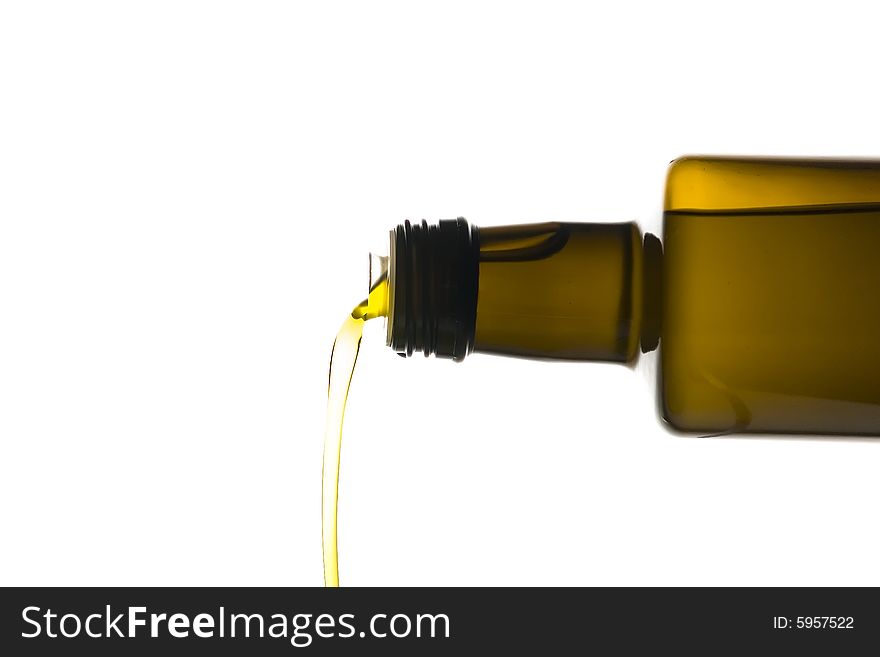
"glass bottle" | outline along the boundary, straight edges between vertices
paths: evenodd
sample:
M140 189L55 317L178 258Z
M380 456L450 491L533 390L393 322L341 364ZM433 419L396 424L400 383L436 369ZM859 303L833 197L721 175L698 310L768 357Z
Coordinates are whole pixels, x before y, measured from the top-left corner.
M662 235L642 234L636 223L553 223L477 228L460 219L431 224L406 222L392 231L388 268L387 345L406 356L416 352L461 360L473 352L532 358L614 362L634 366L640 354L658 350L657 397L660 416L670 429L691 433L771 433L880 435L880 161L766 158L685 157L671 162L666 183Z

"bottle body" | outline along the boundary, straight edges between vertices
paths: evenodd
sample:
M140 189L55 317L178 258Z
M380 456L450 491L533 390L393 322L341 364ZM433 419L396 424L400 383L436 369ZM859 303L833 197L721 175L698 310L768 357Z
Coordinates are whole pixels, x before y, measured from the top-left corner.
M667 180L663 235L662 323L659 383L660 406L663 417L677 430L705 433L744 432L830 434L880 434L880 164L863 162L683 158L672 164Z
M659 413L670 428L688 433L770 433L880 435L880 162L856 161L687 157L672 162L667 179L662 237L641 233L636 224L536 224L475 229L462 221L399 228L392 240L389 344L402 352L422 351L460 360L471 351L535 358L634 363L641 353L659 348L657 389Z

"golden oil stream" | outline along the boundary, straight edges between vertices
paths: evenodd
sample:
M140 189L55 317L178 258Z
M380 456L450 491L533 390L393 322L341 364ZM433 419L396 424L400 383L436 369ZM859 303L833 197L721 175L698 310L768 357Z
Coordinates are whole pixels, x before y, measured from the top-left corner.
M324 577L325 587L339 587L337 529L338 487L343 424L346 404L362 338L364 324L368 320L387 315L388 297L387 279L383 276L372 288L367 299L357 305L342 325L336 337L331 355L322 472L322 536Z

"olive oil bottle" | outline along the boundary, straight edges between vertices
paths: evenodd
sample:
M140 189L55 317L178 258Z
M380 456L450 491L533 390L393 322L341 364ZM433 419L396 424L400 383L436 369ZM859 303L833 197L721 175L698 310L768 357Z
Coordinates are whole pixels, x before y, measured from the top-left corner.
M674 430L706 434L752 432L769 433L880 435L880 162L813 159L686 157L673 161L667 177L662 238L642 234L636 224L552 223L475 229L461 219L432 226L405 223L392 233L388 345L407 355L417 351L461 360L472 351L535 358L635 363L640 353L659 349L658 399L661 418Z
M643 234L635 223L551 223L477 228L460 219L428 224L406 222L393 230L381 302L362 317L387 315L387 344L402 355L423 354L462 360L473 352L531 358L614 362L634 366L641 353L659 350L657 384L658 415L671 430L696 434L767 433L880 436L880 161L770 158L686 157L673 161L668 171L661 236Z

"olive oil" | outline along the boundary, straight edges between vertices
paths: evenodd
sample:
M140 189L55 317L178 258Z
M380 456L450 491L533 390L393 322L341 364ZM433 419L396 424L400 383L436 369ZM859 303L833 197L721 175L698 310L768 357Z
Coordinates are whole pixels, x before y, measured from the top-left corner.
M326 584L337 585L336 506L342 416L365 320L387 314L387 345L405 357L417 352L461 361L474 352L531 358L613 362L635 367L642 353L658 350L657 405L660 418L672 430L703 435L752 433L880 436L880 161L773 158L684 157L673 162L667 175L662 235L643 234L636 223L549 223L477 228L462 219L402 224L391 232L388 275L352 313L338 335L332 359L324 460L324 559Z
M666 285L677 292L665 297L661 361L661 394L663 417L677 430L704 433L756 432L826 434L872 434L880 430L880 205L766 209L744 213L670 212L666 213Z
M356 306L343 323L337 335L331 352L322 472L322 541L325 587L339 587L337 528L338 488L343 422L348 395L358 356L365 322L387 314L388 292L387 278L383 275L372 288L368 298Z
M667 182L664 221L663 291L659 391L661 415L674 429L699 433L775 433L880 435L880 163L859 161L703 158L683 158L672 165Z

